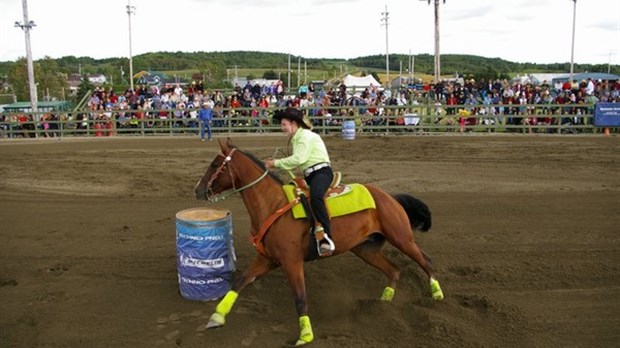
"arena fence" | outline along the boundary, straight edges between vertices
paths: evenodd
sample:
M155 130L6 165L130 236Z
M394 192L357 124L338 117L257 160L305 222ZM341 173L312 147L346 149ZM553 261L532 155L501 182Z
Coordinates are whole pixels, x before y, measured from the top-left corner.
M388 106L337 106L300 108L305 112L315 131L322 134L342 132L343 124L354 122L356 134L392 134L458 132L520 133L548 133L552 134L618 132L618 129L601 129L594 126L593 117L594 105L574 104L490 105L457 105L451 106L428 104L422 105ZM5 138L136 136L167 135L173 136L198 134L200 130L196 109L169 109L165 110L126 110L77 112L61 111L43 114L3 113L0 123L0 137ZM215 108L211 130L215 134L267 133L280 131L279 124L272 122L272 116L278 107L264 108Z

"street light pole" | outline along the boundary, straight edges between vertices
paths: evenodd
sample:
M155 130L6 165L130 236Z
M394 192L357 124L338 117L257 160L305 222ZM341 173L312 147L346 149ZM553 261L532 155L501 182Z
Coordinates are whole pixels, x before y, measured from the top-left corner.
M25 40L27 60L27 66L31 107L33 114L33 119L38 122L39 119L39 115L37 115L38 109L37 91L34 76L33 60L32 58L30 38L30 31L36 24L28 18L28 11L27 0L22 0L23 10L23 24L19 22L15 22L15 27L20 27L24 31L25 35Z
M135 6L131 6L130 1L131 0L128 0L128 5L126 6L129 22L128 20L129 26L129 65L130 88L133 94L134 91L133 75L133 67L132 46L131 21L131 15L136 13L135 12Z
M573 21L572 34L571 55L570 74L569 79L569 83L571 83L572 85L574 70L574 53L575 33L576 13L576 1L578 0L571 0L569 1L573 1L574 5L573 6Z
M388 88L389 90L390 84L389 63L389 59L388 38L388 22L389 16L388 18L389 13L387 10L387 5L385 5L385 12L381 13L383 17L382 17L381 21L385 23L381 24L385 26L386 44L386 88Z

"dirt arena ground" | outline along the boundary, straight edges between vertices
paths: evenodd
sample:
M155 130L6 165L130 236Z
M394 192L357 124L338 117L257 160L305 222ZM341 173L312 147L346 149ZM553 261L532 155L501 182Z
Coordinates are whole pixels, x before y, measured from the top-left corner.
M416 233L417 243L431 255L447 299L433 303L422 269L389 246L384 251L403 270L393 303L378 301L386 282L383 275L350 254L306 264L306 280L317 347L617 347L620 337L620 137L597 135L582 136L468 135L359 137L349 142L337 135L325 137L335 168L343 172L343 182L371 182L390 192L409 192L427 202L433 213L433 227L429 233ZM219 149L217 142L201 142L195 137L0 141L0 347L281 347L295 341L299 331L291 293L280 270L273 271L243 291L222 329L205 331L204 326L217 303L189 301L178 295L174 214L181 210L207 204L193 199L193 187ZM245 269L255 253L247 238L248 216L238 195L215 205L232 211L238 269ZM239 147L265 159L287 144L284 135L244 136L232 139Z

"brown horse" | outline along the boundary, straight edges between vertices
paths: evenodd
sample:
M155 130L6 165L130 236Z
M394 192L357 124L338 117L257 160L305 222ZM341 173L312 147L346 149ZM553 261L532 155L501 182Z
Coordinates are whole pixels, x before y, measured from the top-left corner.
M308 233L310 226L307 220L293 218L288 201L282 189L283 182L268 172L263 162L252 155L236 148L229 138L225 144L220 141L221 153L213 160L195 188L197 199L216 200L225 190L229 194L240 192L251 219L251 232L255 246L259 252L249 267L240 278L236 279L231 289L218 304L206 328L222 327L225 323L225 317L231 310L240 292L259 277L278 267L282 268L293 291L300 327L300 335L295 346L303 345L313 341L314 337L308 313L304 275L304 261L312 259L311 246L314 238ZM428 274L432 299L443 300L443 294L438 282L434 277L430 258L416 244L413 237L413 226L423 231L430 229L430 212L424 203L407 194L393 196L372 185L365 185L375 200L376 209L369 209L332 219L332 235L336 246L335 255L350 251L372 266L384 272L388 279L388 285L384 290L380 300L392 301L400 270L382 254L381 248L386 240L417 263Z

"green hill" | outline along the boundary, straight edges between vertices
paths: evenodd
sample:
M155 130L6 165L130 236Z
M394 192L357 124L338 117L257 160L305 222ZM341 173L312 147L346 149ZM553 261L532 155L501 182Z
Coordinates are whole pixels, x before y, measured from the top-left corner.
M134 73L141 70L160 71L202 70L205 66L220 65L230 70L236 67L246 69L280 70L287 71L289 54L249 51L234 51L230 52L156 52L133 56ZM441 56L441 75L453 75L457 73L465 75L494 75L539 72L569 72L571 63L538 64L534 63L516 63L497 58L488 58L472 55L456 55L446 54ZM376 55L345 60L336 58L318 59L290 56L292 70L296 73L299 60L301 60L301 69L329 71L338 73L346 68L350 71L360 70L385 71L385 55ZM125 73L128 69L128 57L99 59L68 56L56 59L58 66L66 73L77 73L80 68L83 73L104 73L108 70L120 72L120 67L125 66ZM433 74L433 56L428 54L415 55L415 72L426 74ZM407 66L410 56L403 54L390 54L390 70L397 73L401 62L404 70ZM574 64L574 72L607 72L608 68L607 64ZM0 62L0 76L7 76L9 68L14 62ZM611 73L616 74L620 73L620 66L611 66Z
M226 52L154 52L133 56L133 74L143 71L162 72L180 81L203 80L207 88L231 88L231 78L278 78L294 87L301 83L317 80L328 80L341 77L348 73L357 75L372 73L381 79L385 77L385 55L368 56L351 59L328 58L322 59L307 58L280 53L248 51ZM61 96L60 90L52 81L60 80L57 85L66 84L66 78L72 74L104 74L109 84L119 91L129 86L129 59L125 57L98 59L87 57L67 56L56 59L48 57L35 61L35 77L42 91L49 91L53 95ZM446 54L441 56L441 77L453 77L457 75L477 79L483 77L487 79L510 78L517 74L538 73L566 73L570 71L570 63L539 64L533 63L516 63L497 58L489 58L472 55L458 55ZM23 98L27 95L25 65L25 57L17 61L0 62L0 82L6 81L5 91L12 92L6 86L21 87L12 89L19 98ZM426 82L430 82L434 73L434 60L431 54L420 54L415 56L414 74ZM402 68L403 75L408 75L407 69L410 56L405 54L390 54L390 77L396 77ZM609 72L613 74L620 74L620 65L609 66L605 64L574 64L574 72Z

